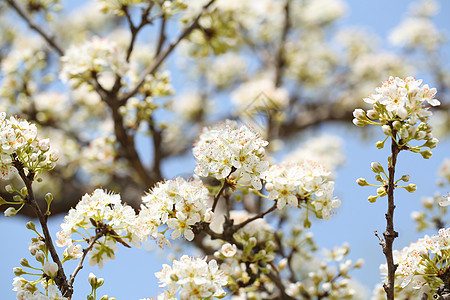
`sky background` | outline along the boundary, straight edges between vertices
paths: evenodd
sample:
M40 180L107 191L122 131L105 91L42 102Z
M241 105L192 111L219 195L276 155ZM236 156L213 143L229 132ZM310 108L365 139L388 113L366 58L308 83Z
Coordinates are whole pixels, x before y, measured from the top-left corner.
M344 140L344 152L347 158L345 165L337 170L335 194L343 201L337 213L328 221L314 222L312 227L317 245L328 249L347 241L351 247L350 257L354 262L359 258L364 258L367 264L361 269L350 274L370 291L380 278L378 266L385 260L373 231L383 232L385 227L384 215L387 205L384 197L372 205L366 200L369 195L375 193L375 188L357 186L355 180L359 177L374 178L369 166L372 161L379 161L386 167L388 149L377 150L374 145L383 136L378 132L364 140L359 133L368 129L350 128L344 125L328 124L320 127L319 132L326 134L336 134ZM116 260L107 262L102 270L87 265L77 277L74 299L84 299L91 290L86 278L90 272L105 279L105 285L98 290L100 295L107 294L118 299L137 299L147 297L156 297L160 289L154 275L168 259L164 253L152 247L141 249L119 247L116 256ZM441 141L433 152L433 157L427 161L417 154L401 152L398 160L397 175L410 174L412 183L417 183L418 189L416 193L410 194L403 190L396 190L395 228L400 234L394 244L394 249L400 249L425 234L415 232L415 224L410 218L411 211L420 210L420 198L433 195L437 189L437 171L446 156L450 156L450 139L440 137ZM348 2L348 13L346 18L339 23L343 26L360 26L370 29L382 38L382 46L388 48L386 38L390 30L400 22L410 1L402 0L388 1L384 0L368 1L353 0ZM35 235L24 227L28 219L18 216L11 218L0 217L0 227L4 239L0 251L1 262L0 275L0 288L2 299L14 299L16 293L12 291L13 267L19 266L20 258L33 259L28 250L28 242ZM164 172L169 179L179 174L192 173L196 164L190 152L185 159L179 158L171 161L164 166ZM450 1L439 1L442 10L435 19L438 28L449 31L450 23L448 17L450 10ZM55 237L64 216L60 215L49 219L50 231ZM175 88L185 88L176 84L182 84L182 78L174 78ZM67 263L64 267L69 274L76 265ZM447 46L445 53L450 53ZM425 78L427 83L434 84Z

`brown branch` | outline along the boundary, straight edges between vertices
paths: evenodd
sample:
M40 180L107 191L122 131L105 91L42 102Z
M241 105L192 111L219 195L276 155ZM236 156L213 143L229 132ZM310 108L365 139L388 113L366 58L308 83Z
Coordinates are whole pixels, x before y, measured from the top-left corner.
M195 19L190 26L187 27L176 40L169 45L167 47L164 51L160 52L155 58L153 62L143 73L141 77L135 87L131 89L131 91L122 96L119 100L119 105L123 105L128 99L136 94L144 83L146 79L147 75L153 74L159 67L170 53L174 50L177 45L191 33L194 29L198 27L198 23L200 18L207 9L213 4L215 0L210 0L202 9L198 16Z
M88 253L93 247L96 241L102 237L103 235L103 233L101 232L97 232L95 236L91 237L90 241L88 245L84 250L83 248L83 254L78 263L77 266L70 277L69 283L68 283L72 288L76 276L81 269L83 268L83 264L84 260Z
M226 188L230 186L227 179L228 179L229 174L224 180L224 181L220 189L216 195L215 195L212 207L212 212L214 212L216 207L218 203L218 201L222 194L225 189ZM230 173L235 172L233 171L229 173L232 174Z
M290 19L290 0L286 0L284 7L284 24L279 47L277 53L276 58L275 83L275 87L280 87L282 84L282 77L285 64L285 46L287 38L288 33L291 26Z
M36 216L39 220L45 239L45 243L50 253L53 260L58 266L58 270L57 275L55 278L55 282L62 293L63 296L70 298L73 294L73 290L69 284L68 284L66 276L61 262L54 246L47 224L47 218L42 212L36 201L33 190L32 185L34 179L35 173L29 171L26 176L23 164L15 157L13 164L18 171L19 175L24 183L27 189L27 195L25 199L25 203L31 206Z
M134 169L137 173L139 177L147 187L153 186L156 182L162 179L158 177L151 176L142 163L135 147L134 136L132 135L128 135L124 126L122 117L119 112L119 106L117 101L111 101L111 103L108 103L111 109L114 123L114 129L116 137L121 146L125 152L126 157Z
M265 211L260 213L253 217L252 217L241 223L233 226L232 230L235 232L242 228L251 222L257 219L262 218L269 213L273 211L277 208L277 203L275 202L273 206Z
M154 4L154 2L150 1L147 7L147 8L142 10L141 19L139 25L135 26L132 21L132 20L127 7L122 8L128 22L131 35L130 43L129 43L126 55L126 60L128 63L132 52L134 48L136 38L141 29L146 25L152 23L152 21L148 19L149 14Z
M6 1L19 15L29 26L29 27L37 32L41 37L45 39L48 44L57 52L59 56L63 56L64 54L63 48L59 46L54 39L50 36L40 27L34 22L33 21L20 6L16 4L14 0L6 0Z
M156 51L156 56L158 56L161 52L163 46L166 40L165 27L166 29L166 17L164 16L162 16L161 21L159 37L159 39Z
M398 237L398 233L394 229L394 224L393 220L395 207L394 200L394 193L395 185L394 180L397 157L401 149L399 148L395 139L397 131L390 125L392 130L391 147L391 158L388 166L389 180L387 187L388 203L388 210L385 215L387 224L386 226L386 230L383 234L384 238L384 242L380 242L387 262L388 274L388 282L383 285L388 300L394 300L395 274L398 265L394 264L393 253L393 243L395 238Z

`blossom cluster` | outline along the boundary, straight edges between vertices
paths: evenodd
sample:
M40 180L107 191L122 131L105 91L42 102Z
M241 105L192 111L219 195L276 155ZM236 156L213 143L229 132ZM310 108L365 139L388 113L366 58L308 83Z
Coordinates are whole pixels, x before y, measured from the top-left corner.
M173 267L165 264L160 272L154 273L161 283L160 287L166 287L164 293L159 295L157 299L175 299L175 295L179 290L179 297L181 300L190 299L210 299L213 297L224 297L226 294L223 288L227 283L227 278L224 272L220 270L216 261L212 260L207 263L206 259L198 258L192 258L185 255L179 260L173 260Z
M407 149L415 153L420 152L423 157L427 158L431 157L431 151L427 150L421 151L420 147L434 148L439 140L433 138L431 126L427 123L429 118L432 114L425 105L427 103L432 106L440 105L440 102L434 98L437 92L435 88L431 88L426 84L422 85L422 80L417 80L413 77L401 78L392 76L379 87L376 89L376 93L370 95L364 99L365 102L373 105L373 109L367 111L367 113L362 109L356 109L353 114L355 118L353 120L354 124L361 127L370 124L382 126L382 130L386 136L396 138L398 132L400 140L396 142L401 146L408 145ZM412 147L407 143L412 140L425 140L424 145ZM376 147L381 148L384 146L384 142L378 142ZM379 119L379 123L375 121Z
M149 235L160 241L160 245L164 243L170 244L166 239L163 233L158 232L158 227L165 224L173 231L171 237L173 239L183 236L189 241L193 240L194 233L191 227L200 222L203 221L208 223L212 221L214 214L208 206L209 194L208 190L200 180L187 181L180 177L176 179L158 183L149 193L142 197L143 204L139 213L137 220L138 225L136 228L135 234L145 241Z
M334 182L328 180L330 173L325 167L318 163L311 161L305 161L300 163L287 163L271 166L268 171L263 174L263 178L267 181L265 188L269 193L269 199L276 200L278 209L284 208L287 203L292 206L296 207L300 205L299 200L307 202L311 201L312 206L317 215L324 219L331 219L332 209L340 206L340 200L333 198Z
M15 158L24 165L22 166L31 171L37 173L44 169L48 170L53 168L58 158L56 151L50 149L50 143L49 139L39 139L37 136L37 126L24 120L18 119L12 116L7 120L5 112L0 112L0 179L10 179L16 172L14 165Z
M107 39L96 37L93 38L80 45L73 45L66 51L65 55L61 58L62 66L60 73L60 78L64 81L70 81L76 86L84 82L89 82L94 76L98 76L100 83L102 79L100 75L104 73L109 75L113 74L122 75L126 70L125 55L119 51L118 46L116 43Z
M370 119L379 119L383 124L387 124L389 121L404 120L408 118L411 124L415 124L419 118L423 123L432 114L424 106L424 101L433 106L437 106L441 103L434 98L437 92L435 88L430 88L427 84L423 85L421 79L417 80L413 77L401 78L391 76L387 81L383 82L381 86L375 89L376 93L369 95L364 101L374 106L374 110L367 113ZM354 122L357 126L368 124L363 122L363 119L359 118L361 111L357 110Z
M212 129L204 128L193 150L197 163L195 173L200 176L205 177L212 176L219 180L229 177L235 179L238 184L250 185L258 191L262 188L260 174L269 168L269 162L266 157L264 147L269 144L258 134L254 132L244 125L239 127L237 122L227 120L227 122Z
M101 189L96 189L91 195L85 194L75 208L72 208L64 218L64 222L61 226L61 230L56 234L58 239L55 243L61 247L66 246L65 259L74 259L80 257L80 253L76 250L79 245L73 245L77 240L72 240L72 233L79 233L78 228L92 229L96 229L103 226L107 228L107 232L94 245L93 250L89 252L89 261L90 265L98 265L101 269L104 262L114 258L114 254L117 249L116 243L118 238L124 239L136 243L140 241L134 234L134 227L136 224L136 215L132 207L121 203L120 195L107 192Z
M437 235L429 236L427 235L399 251L394 251L394 261L398 266L396 273L396 280L402 289L411 284L414 289L420 289L423 291L436 290L439 286L443 285L443 281L448 275L448 268L450 260L450 256L448 252L450 245L450 228L442 228ZM387 267L385 264L380 266L380 269L383 274L387 274Z

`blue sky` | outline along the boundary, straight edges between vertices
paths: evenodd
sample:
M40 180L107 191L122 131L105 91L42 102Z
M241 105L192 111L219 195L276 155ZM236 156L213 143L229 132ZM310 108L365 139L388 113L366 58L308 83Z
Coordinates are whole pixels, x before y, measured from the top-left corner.
M351 247L350 258L355 261L362 256L366 261L366 266L352 274L359 282L371 289L379 280L378 266L385 261L373 231L383 232L385 227L384 214L387 206L384 198L373 204L368 203L367 196L374 193L373 188L356 186L355 180L359 177L373 178L370 166L371 161L379 161L386 166L387 149L377 150L373 145L382 137L379 133L365 140L355 137L361 137L354 131L363 129L349 129L345 126L326 125L321 127L320 131L329 134L338 134L345 142L346 164L337 171L336 193L343 202L337 213L330 221L315 222L312 227L317 243L320 247L330 248L348 241ZM167 262L163 252L140 249L119 247L115 260L106 263L102 270L86 266L77 277L75 299L84 299L90 291L86 276L91 272L105 279L105 284L99 291L100 295L107 294L118 299L137 299L145 297L155 297L159 289L154 273L160 270L162 263ZM450 152L450 139L442 139L430 160L423 160L420 155L401 152L396 174L411 174L411 182L418 184L417 193L410 194L402 190L396 192L395 225L400 237L395 240L394 248L400 249L425 234L415 232L415 225L410 218L411 211L420 209L420 199L425 196L432 196L436 190L436 175L438 167ZM4 298L11 299L15 298L15 292L12 292L13 267L18 266L21 258L32 259L27 249L28 243L33 236L32 232L24 228L28 220L22 217L8 218L0 216L0 224L4 238L3 247L0 247L0 257L2 257L2 267L0 271L0 289ZM372 30L382 37L384 44L389 30L400 22L410 1L402 0L388 1L384 0L374 1L347 0L349 12L342 25L363 26ZM189 173L194 170L193 157L187 160L174 160L163 167L169 178L180 173ZM450 22L446 17L450 11L450 1L440 1L441 11L435 22L448 33ZM58 230L63 216L56 216L50 220L50 230L54 235ZM75 265L65 264L69 274ZM448 47L445 52L449 54Z

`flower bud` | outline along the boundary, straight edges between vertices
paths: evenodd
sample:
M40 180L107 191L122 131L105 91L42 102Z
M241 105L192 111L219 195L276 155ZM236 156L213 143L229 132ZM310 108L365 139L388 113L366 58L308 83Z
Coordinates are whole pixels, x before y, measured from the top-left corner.
M14 195L13 197L13 201L18 202L22 202L23 200L21 196L19 195Z
M352 121L356 126L360 127L364 127L366 124L366 122L359 119L355 119L357 118L353 119Z
M378 182L384 183L384 181L381 175L380 174L376 174L378 175L375 175L375 180L380 181Z
M18 211L13 207L9 207L4 211L4 215L7 217L12 217L16 215Z
M37 253L36 251L35 258L38 262L44 263L45 259L45 257L43 253L44 252L39 251Z
M410 175L403 175L400 179L401 181L408 182L410 179Z
M435 148L437 144L440 141L436 138L433 138L429 140L422 146L426 147L429 147L431 149Z
M43 269L44 273L50 277L50 278L54 278L56 275L58 271L58 266L56 263L52 262L46 262L43 267Z
M48 205L52 202L53 198L53 195L51 193L47 193L45 196L45 201L46 201Z
M255 237L250 237L248 241L249 244L251 248L255 247L257 243L257 241Z
M27 222L26 227L27 229L32 230L34 231L35 229L35 225L32 221L28 221L30 222Z
M274 187L273 183L269 182L267 183L266 183L265 187L266 191L270 192L271 191L272 191Z
M386 189L384 187L380 187L377 189L377 193L379 197L383 197L387 195Z
M384 141L380 141L376 142L376 145L375 145L377 149L381 149L384 148Z
M428 159L431 158L432 154L433 153L429 150L427 150L419 152L422 156L424 159Z
M20 262L20 265L26 267L30 267L30 266L27 259L23 258L22 258Z
M411 193L415 192L417 190L417 186L414 184L410 183L409 185L405 187L406 190Z
M20 194L24 197L26 197L28 195L28 191L26 187L24 187L20 190Z
M370 119L374 120L379 118L379 114L374 110L369 110L367 111L367 115Z
M0 196L0 206L7 203L7 201L5 199Z
M398 131L402 128L402 123L398 121L394 121L393 124L392 123L394 129Z
M10 184L9 184L5 186L5 190L9 193L13 193L14 191L14 189L12 185Z
M109 299L108 295L104 295L99 299L102 300L109 300Z
M288 259L286 258L281 259L278 263L278 268L280 271L286 268L288 264Z
M214 213L211 209L207 209L204 215L204 221L207 223L213 222L212 221L214 217Z
M366 117L365 111L362 109L355 109L353 113L353 116L358 119L361 119Z
M415 137L416 140L420 140L424 138L426 136L426 132L422 131L417 131Z
M367 186L369 185L366 180L367 179L362 178L358 178L356 181L359 186Z
M377 202L376 201L378 197L379 196L372 196L372 195L368 197L368 201L371 203Z
M357 260L354 265L354 268L361 268L364 264L365 263L364 259L361 258Z
M391 136L391 129L389 125L383 125L382 128L382 130L384 134L389 136L390 134Z
M373 172L378 174L382 172L384 172L384 170L382 166L379 162L372 162L371 164L371 168Z
M22 268L18 267L14 267L13 270L15 276L20 276L24 274L25 274L25 273Z

